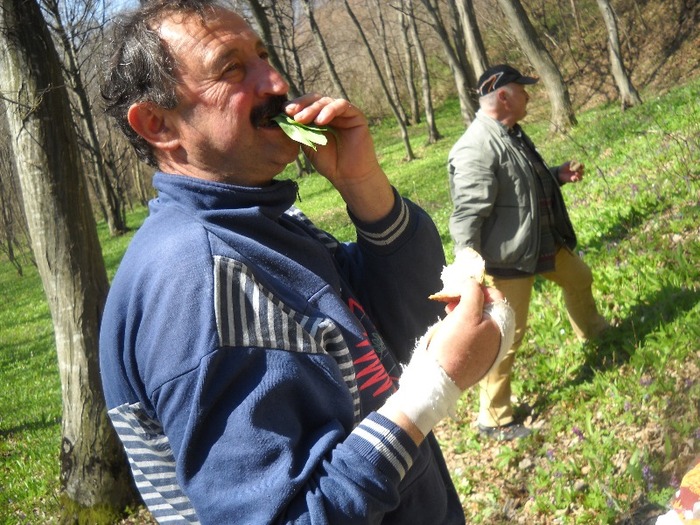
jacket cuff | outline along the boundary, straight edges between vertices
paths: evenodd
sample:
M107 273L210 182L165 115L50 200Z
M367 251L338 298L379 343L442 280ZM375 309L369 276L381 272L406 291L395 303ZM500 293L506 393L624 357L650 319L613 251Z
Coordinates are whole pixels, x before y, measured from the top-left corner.
M348 210L349 215L356 228L358 236L358 242L365 245L369 245L372 249L382 251L386 248L396 244L410 234L411 215L409 207L406 202L399 194L395 188L392 187L394 195L394 206L387 216L378 221L369 223L361 221Z
M376 412L373 412L367 416L351 434L345 443L354 448L360 455L375 465L388 477L400 482L405 476L408 470L412 465L418 448L409 435L392 421Z

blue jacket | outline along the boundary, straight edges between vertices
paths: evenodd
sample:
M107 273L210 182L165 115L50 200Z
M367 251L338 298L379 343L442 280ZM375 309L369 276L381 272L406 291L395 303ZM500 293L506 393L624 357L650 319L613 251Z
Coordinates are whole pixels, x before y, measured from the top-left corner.
M344 524L383 523L436 525L465 522L462 509L433 435L418 448L401 429L375 412L395 389L400 372L399 361L407 361L416 340L442 311L426 297L441 287L439 276L444 260L439 236L430 218L410 201L398 198L390 215L379 223L365 224L355 221L359 241L344 245L314 226L293 205L298 187L292 181L279 181L265 188L239 187L159 173L153 179L159 193L150 206L150 215L133 239L113 281L103 317L100 342L101 372L110 416L130 458L136 483L151 512L160 520L219 524L315 523Z

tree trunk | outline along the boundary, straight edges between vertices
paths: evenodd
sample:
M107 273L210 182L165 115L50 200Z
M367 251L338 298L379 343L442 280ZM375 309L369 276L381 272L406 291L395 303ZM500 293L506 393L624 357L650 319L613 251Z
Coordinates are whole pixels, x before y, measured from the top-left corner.
M560 72L549 53L540 41L536 32L519 0L498 0L500 5L509 24L525 53L541 78L549 95L551 106L551 130L556 131L566 129L576 124L576 120L567 89Z
M476 76L467 52L467 45L465 39L465 33L457 5L455 0L445 0L444 3L447 10L447 19L453 22L444 25L449 29L448 34L451 34L451 41L461 68L466 74L468 85L472 88L476 86ZM435 13L440 16L439 7Z
M629 76L623 62L619 38L616 18L612 8L608 0L597 0L598 6L604 20L606 26L608 37L608 47L612 74L619 93L622 110L643 103Z
M298 46L295 39L295 14L291 4L285 6L283 2L271 2L268 8L271 12L269 19L271 27L276 34L279 40L280 58L283 68L293 80L296 86L292 96L298 96L306 92L305 79Z
M581 31L580 19L576 5L576 4L575 0L570 0L572 15L574 19L578 33L581 34L582 30Z
M431 21L432 26L438 37L442 45L450 67L453 74L460 104L461 114L466 126L473 120L476 109L476 105L474 97L476 92L474 84L469 82L469 74L462 66L462 62L450 42L449 34L442 21L439 11L438 6L433 4L430 0L422 0Z
M248 3L252 10L255 19L260 29L263 40L268 44L267 49L271 63L284 79L290 87L290 93L292 97L296 97L300 95L301 91L286 70L273 43L271 25L265 11L265 7L257 0L248 0Z
M426 123L428 131L428 144L434 144L442 137L437 128L435 118L432 102L432 95L429 71L424 49L418 33L416 21L413 12L413 0L404 0L404 7L408 15L408 19L410 35L416 50L416 57L418 61L421 74L421 78L423 99L426 117Z
M380 49L384 63L384 67L386 82L391 97L394 101L399 115L405 126L409 126L409 120L402 105L400 96L391 62L388 46L386 29L380 1L374 0L375 5L374 14L375 26L377 30Z
M4 101L0 97L0 230L2 238L0 242L0 251L5 253L9 261L15 268L21 277L23 273L23 256L30 243L23 211L22 211L17 178L11 152L12 148L10 142L11 135L8 128L5 105Z
M408 21L404 9L405 0L402 0L400 8L397 11L399 26L399 31L404 57L405 77L406 85L412 116L412 123L419 124L421 120L420 107L416 87L415 89L414 60L411 43L409 37Z
M302 0L303 7L309 21L311 31L314 39L318 47L334 88L339 96L347 100L348 96L338 75L327 48L324 40L314 16L313 9L309 0Z
M62 494L69 500L64 506L65 522L78 520L76 507L98 507L121 509L135 501L130 474L123 450L107 417L98 367L98 333L108 282L86 187L81 171L80 159L66 90L64 86L58 57L36 0L2 0L0 11L1 47L0 86L5 96L15 100L7 103L14 155L34 253L52 316L62 387L63 416L60 458Z
M477 22L472 0L458 0L457 5L463 29L471 64L474 70L475 77L478 79L481 75L488 67L488 60L485 48Z
M90 177L94 184L94 191L111 235L120 235L126 232L127 228L121 210L119 200L105 168L105 164L99 144L97 128L90 103L77 56L78 52L74 44L75 40L70 37L62 19L57 0L45 0L44 4L55 21L54 29L62 45L65 59L64 71L79 105L77 112L80 116L80 123L82 130L82 138L85 148L91 158L91 164L94 172Z
M406 160L411 161L416 158L412 150L406 124L402 118L396 103L392 98L374 54L361 25L350 5L347 0L343 0L347 12L358 31L367 51L376 74L380 82L383 92L390 107L399 126L404 147L406 151Z

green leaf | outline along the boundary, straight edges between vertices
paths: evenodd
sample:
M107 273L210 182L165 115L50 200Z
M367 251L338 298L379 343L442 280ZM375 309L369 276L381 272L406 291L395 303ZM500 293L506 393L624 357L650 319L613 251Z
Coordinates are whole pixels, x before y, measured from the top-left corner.
M323 132L329 131L327 127L310 124L302 124L296 121L285 114L281 114L274 117L273 120L278 123L281 128L291 139L316 150L316 145L327 145L327 138Z

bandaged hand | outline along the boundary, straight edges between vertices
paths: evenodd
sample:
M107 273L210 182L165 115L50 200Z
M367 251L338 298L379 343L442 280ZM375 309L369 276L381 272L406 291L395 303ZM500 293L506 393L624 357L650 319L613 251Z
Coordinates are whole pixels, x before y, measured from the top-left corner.
M387 409L400 411L426 436L441 419L453 414L458 400L463 391L476 383L497 365L512 343L514 335L514 313L495 290L484 289L473 279L463 285L459 300L448 304L446 318L431 327L420 340L409 363L405 368L399 383L399 390L387 401Z

